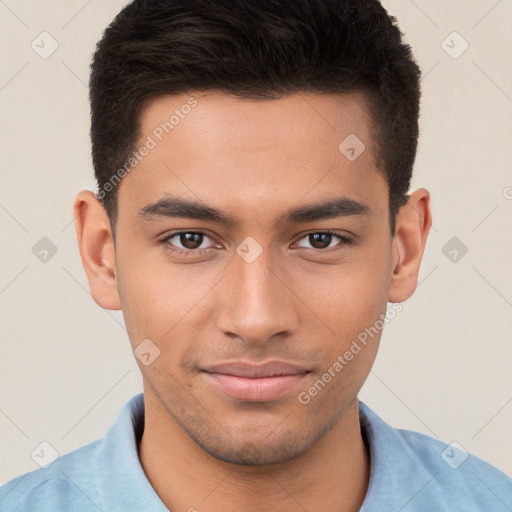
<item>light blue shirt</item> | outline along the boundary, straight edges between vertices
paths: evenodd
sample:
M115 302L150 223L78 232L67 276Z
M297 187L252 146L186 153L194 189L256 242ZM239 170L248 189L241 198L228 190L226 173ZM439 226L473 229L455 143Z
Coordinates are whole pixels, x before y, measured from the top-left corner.
M370 447L371 466L369 488L360 512L510 512L512 508L512 478L491 465L453 445L448 445L420 433L391 427L366 405L359 401L362 431ZM6 512L158 512L167 510L148 480L138 458L137 445L144 427L144 398L142 393L130 398L104 437L59 457L50 465L16 477L0 488L0 512Z

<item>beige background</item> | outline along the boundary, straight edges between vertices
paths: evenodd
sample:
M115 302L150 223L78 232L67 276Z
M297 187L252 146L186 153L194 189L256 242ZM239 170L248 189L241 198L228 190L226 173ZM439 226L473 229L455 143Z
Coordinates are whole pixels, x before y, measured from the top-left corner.
M386 327L376 363L359 397L393 426L420 431L448 443L454 441L512 476L512 175L510 157L512 134L512 2L491 0L385 0L385 8L396 15L424 73L420 143L413 187L425 186L432 193L434 220L415 295L404 303L403 311ZM1 341L0 368L0 483L38 466L29 455L44 440L63 454L102 436L115 419L124 403L142 389L141 377L130 348L121 313L102 310L91 299L78 252L73 224L72 202L79 189L94 187L89 144L88 68L94 47L104 28L125 3L120 0L54 1L0 0L0 38L2 53L0 84L1 133L0 142L1 165L0 216L2 243L0 274ZM46 30L60 45L53 54L44 60L30 46ZM42 237L50 238L58 252L44 264L31 251ZM469 251L454 263L445 255L442 248L455 236ZM452 32L457 31L470 45L463 54L453 59L465 42Z

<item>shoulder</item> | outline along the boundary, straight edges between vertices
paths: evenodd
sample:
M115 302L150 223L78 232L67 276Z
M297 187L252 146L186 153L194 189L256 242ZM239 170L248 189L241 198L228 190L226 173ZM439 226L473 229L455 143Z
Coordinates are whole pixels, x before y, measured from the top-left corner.
M402 441L404 447L408 448L416 460L431 471L438 475L439 483L446 487L464 490L466 494L477 496L485 489L492 492L492 489L499 490L501 497L508 499L507 504L512 504L512 478L491 464L465 450L463 446L457 442L445 443L422 433L403 429L396 429L397 435Z
M512 479L502 471L483 460L468 452L458 442L445 443L424 434L404 429L396 429L397 435L402 441L402 445L410 451L410 457L423 467L430 475L427 487L416 499L416 503L430 503L435 494L438 501L447 507L464 506L467 511L493 510L497 512L510 510L512 503Z
M85 512L91 510L97 511L100 506L94 472L95 462L102 438L68 453L60 456L48 466L39 468L18 476L4 484L0 489L0 512L36 512L65 510L69 508Z
M422 433L392 427L383 420L365 404L360 403L361 423L369 442L372 467L368 501L373 505L381 502L383 498L390 500L405 512L416 511L463 509L467 512L489 510L505 512L512 509L512 478L487 462L466 451L462 445L457 442L446 443Z

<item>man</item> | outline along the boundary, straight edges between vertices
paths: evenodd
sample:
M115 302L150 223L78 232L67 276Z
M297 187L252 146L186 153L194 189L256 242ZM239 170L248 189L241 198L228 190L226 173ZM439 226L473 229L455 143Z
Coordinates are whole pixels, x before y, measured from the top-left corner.
M390 427L357 397L376 357L383 326L413 293L431 222L430 193L422 188L408 193L418 138L420 72L396 25L377 0L228 0L136 0L125 7L106 31L94 55L90 85L93 161L99 190L79 192L75 202L76 231L82 260L93 298L103 309L122 309L130 341L143 376L144 393L131 398L105 437L59 458L48 466L15 478L0 490L1 511L268 511L504 511L512 509L512 479L480 459L424 435Z

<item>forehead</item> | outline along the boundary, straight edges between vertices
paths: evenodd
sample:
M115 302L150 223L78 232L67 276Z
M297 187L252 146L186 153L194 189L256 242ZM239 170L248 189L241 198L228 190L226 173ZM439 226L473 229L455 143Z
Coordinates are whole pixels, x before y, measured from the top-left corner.
M257 215L289 206L341 194L366 203L387 202L387 186L375 164L370 128L372 123L362 95L295 94L280 99L259 101L235 98L223 93L208 91L158 98L147 105L140 118L140 134L136 152L145 154L123 180L119 192L119 207L126 200L133 207L142 207L168 194L199 200L223 210L231 209L239 214ZM149 151L139 151L144 146L150 147Z

